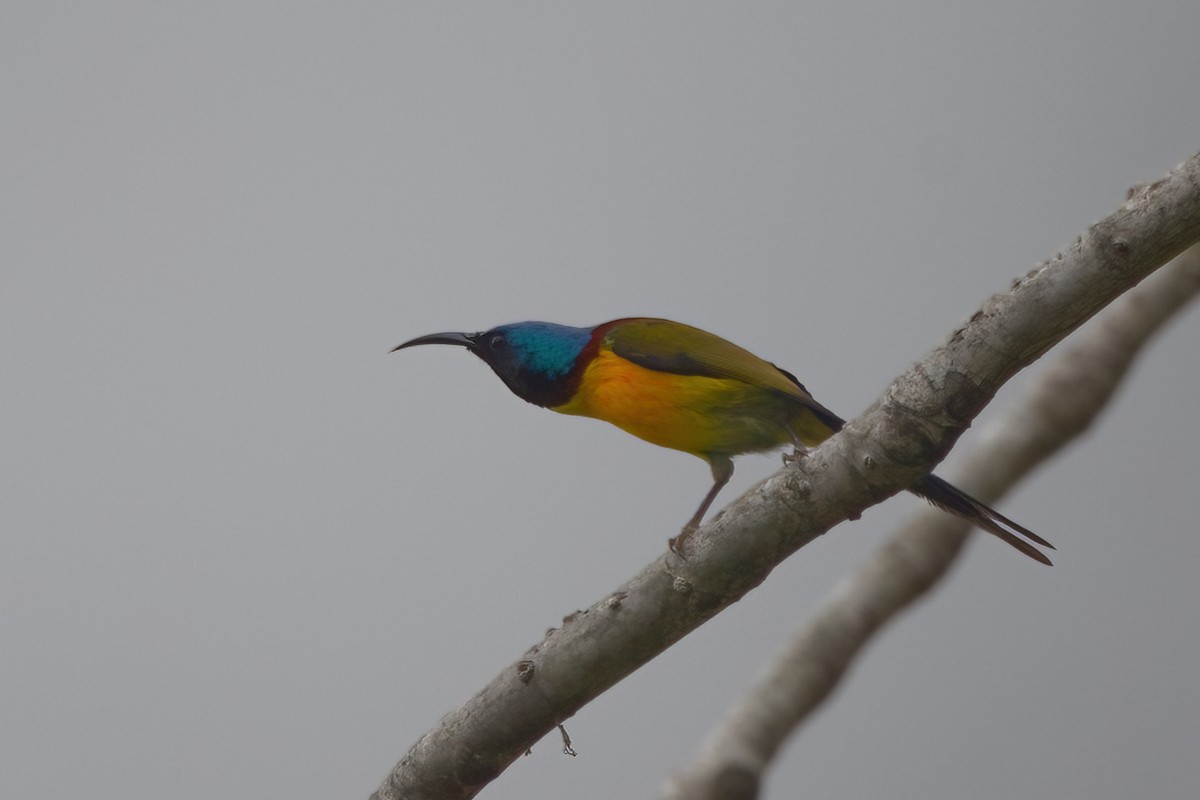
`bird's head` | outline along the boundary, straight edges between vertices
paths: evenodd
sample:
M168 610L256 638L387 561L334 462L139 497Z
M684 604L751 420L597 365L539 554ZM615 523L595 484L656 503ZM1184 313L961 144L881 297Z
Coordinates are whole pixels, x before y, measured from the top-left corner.
M544 322L521 322L496 327L490 330L474 333L446 332L417 337L398 346L391 352L413 346L432 344L446 344L464 347L488 364L514 394L531 403L542 406L556 406L566 402L575 391L573 369L591 338L593 329L573 327Z

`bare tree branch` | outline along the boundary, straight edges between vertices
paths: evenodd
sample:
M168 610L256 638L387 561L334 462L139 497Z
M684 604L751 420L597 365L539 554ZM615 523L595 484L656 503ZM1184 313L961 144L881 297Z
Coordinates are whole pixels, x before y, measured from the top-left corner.
M660 796L674 800L747 800L757 797L765 772L788 736L832 693L864 647L882 627L946 576L970 530L966 523L930 508L919 514L830 595L787 646L768 663L761 676L735 702L703 743L695 760L666 784ZM1200 292L1200 247L1194 247L1113 305L1084 330L1082 338L1059 356L1033 387L985 428L953 480L988 502L996 499L1025 474L1088 428L1110 401L1134 359L1151 337Z
M1096 224L1066 250L1018 282L1010 293L996 296L944 345L900 377L871 409L811 454L800 468L786 468L749 491L689 539L685 560L667 552L603 600L572 616L460 708L449 713L399 760L373 798L470 798L561 721L760 583L786 556L840 522L918 481L946 454L958 436L1006 380L1127 289L1200 238L1200 156L1194 156L1158 183L1137 190L1118 211Z

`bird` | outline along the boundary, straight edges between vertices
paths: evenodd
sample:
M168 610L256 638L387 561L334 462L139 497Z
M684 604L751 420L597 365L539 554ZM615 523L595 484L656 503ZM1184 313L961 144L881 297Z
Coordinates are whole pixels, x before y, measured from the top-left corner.
M621 318L590 327L577 327L538 321L517 322L474 333L444 332L417 337L394 347L391 352L422 345L450 345L463 347L486 363L516 396L530 403L559 413L600 419L650 443L698 456L710 465L713 483L697 510L671 545L674 551L699 526L713 501L734 474L734 456L794 446L793 460L841 430L846 422L817 401L793 374L716 335L682 323L656 318ZM1040 563L1051 565L1050 559L1034 545L1055 549L1051 543L931 473L908 490L988 532Z

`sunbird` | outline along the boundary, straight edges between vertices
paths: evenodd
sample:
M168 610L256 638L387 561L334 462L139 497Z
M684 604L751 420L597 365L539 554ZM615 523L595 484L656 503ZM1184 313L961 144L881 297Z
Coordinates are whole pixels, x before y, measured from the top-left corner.
M563 414L586 416L606 421L650 443L691 454L709 462L714 483L681 534L685 537L698 528L707 510L734 473L733 456L794 445L796 456L828 439L845 425L844 420L816 401L794 375L718 336L681 323L655 318L622 318L591 327L575 327L537 321L513 323L474 333L446 332L417 337L395 347L391 352L418 345L444 344L464 347L485 362L518 398ZM931 473L909 490L939 507L964 518L1047 566L1052 562L1030 542L1052 549L1054 545Z

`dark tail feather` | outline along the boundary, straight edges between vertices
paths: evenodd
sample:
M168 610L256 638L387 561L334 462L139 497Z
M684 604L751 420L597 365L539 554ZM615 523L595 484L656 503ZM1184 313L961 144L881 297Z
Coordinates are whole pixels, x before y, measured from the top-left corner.
M1053 565L1048 557L1024 539L1053 550L1054 546L1028 529L1014 522L935 475L930 475L910 490L938 507L967 519L978 527L996 536L1028 556L1046 565Z

